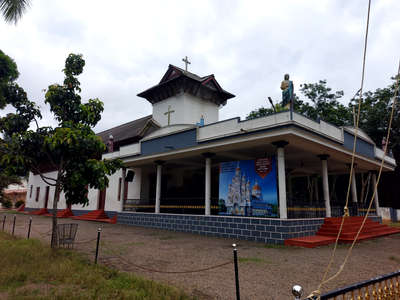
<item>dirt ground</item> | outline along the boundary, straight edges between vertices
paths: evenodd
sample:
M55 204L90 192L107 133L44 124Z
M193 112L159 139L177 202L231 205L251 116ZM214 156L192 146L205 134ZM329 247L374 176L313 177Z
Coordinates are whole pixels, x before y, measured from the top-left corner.
M60 223L79 223L75 249L86 254L90 259L94 259L97 231L98 226L102 228L99 258L99 263L125 271L134 273L184 289L188 294L195 295L200 299L235 299L235 287L233 263L209 270L190 273L170 273L152 272L145 269L169 272L197 270L215 266L233 260L232 243L238 243L239 271L241 299L293 299L290 290L295 283L303 287L305 296L318 286L334 246L327 246L311 249L268 245L252 242L201 236L192 234L129 226L63 219L59 219ZM354 249L352 255L341 275L326 285L323 291L341 287L400 269L400 234L359 243ZM33 216L31 237L38 238L49 243L51 221L50 217ZM17 236L26 237L29 217L18 213L15 232ZM331 273L337 271L348 249L349 245L339 245ZM12 215L7 213L6 232L12 232ZM0 231L2 227L3 214L0 214Z

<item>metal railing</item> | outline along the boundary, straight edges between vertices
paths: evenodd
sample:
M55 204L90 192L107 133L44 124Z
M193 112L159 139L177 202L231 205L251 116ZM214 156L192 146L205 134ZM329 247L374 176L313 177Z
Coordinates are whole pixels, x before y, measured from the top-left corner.
M163 213L188 214L204 214L205 206L204 201L204 197L186 197L180 198L161 198L160 212ZM124 202L124 211L139 212L155 212L155 199L126 199ZM211 214L218 214L219 208L217 204L218 202L218 198L211 198ZM142 204L147 203L149 204Z
M400 299L400 269L398 271L371 279L329 292L320 296L320 300L337 299L347 299L356 300L379 299L383 300L396 299ZM300 286L293 286L292 292L296 299L301 299L302 290ZM314 300L318 299L318 296L314 296L304 299L306 300Z

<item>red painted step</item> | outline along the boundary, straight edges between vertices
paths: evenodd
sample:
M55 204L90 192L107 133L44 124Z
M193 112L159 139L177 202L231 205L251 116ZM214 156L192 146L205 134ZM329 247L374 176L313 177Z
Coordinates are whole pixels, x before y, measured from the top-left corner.
M335 242L342 220L341 218L325 218L324 223L317 232L315 236L291 239L285 240L285 245L292 245L311 248ZM395 228L375 222L371 219L367 219L361 231L357 241L360 241L375 238L392 234L400 233L400 229ZM349 217L344 220L341 234L339 238L339 242L344 243L349 243L353 242L362 224L364 217Z
M117 216L114 216L114 217L110 219L107 215L104 210L95 210L80 216L75 216L71 217L72 219L83 220L93 221L110 223L113 224L115 224L117 220Z
M16 211L20 212L24 211L25 207L25 204L23 204L19 206Z
M41 209L29 212L30 215L44 215L49 213L50 212L46 209L48 208L41 208Z
M57 212L57 218L68 218L74 216L71 209L69 208L62 210ZM46 216L52 217L53 215L52 213L48 213L48 214L43 215Z
M284 244L290 246L296 246L310 248L326 245L334 243L336 239L333 237L329 237L319 236L313 235L315 236L310 236L298 238L288 239L284 241Z

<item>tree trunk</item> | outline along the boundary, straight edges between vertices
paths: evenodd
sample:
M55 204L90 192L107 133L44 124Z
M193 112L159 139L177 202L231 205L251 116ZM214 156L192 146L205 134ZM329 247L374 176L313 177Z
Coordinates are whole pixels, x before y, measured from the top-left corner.
M60 191L61 193L59 181L57 180L54 196L53 203L52 222L52 229L51 248L53 248L53 249L58 247L57 227L57 211L58 203L60 196ZM59 178L59 174L58 172L57 179Z

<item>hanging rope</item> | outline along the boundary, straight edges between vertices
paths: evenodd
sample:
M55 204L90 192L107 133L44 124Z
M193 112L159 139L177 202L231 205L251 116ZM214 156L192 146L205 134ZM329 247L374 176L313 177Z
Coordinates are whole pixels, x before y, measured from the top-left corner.
M358 130L361 108L363 89L365 74L365 69L366 57L369 26L370 12L371 0L369 0L368 4L368 8L366 30L364 44L364 48L362 68L361 85L359 92L359 96L357 116L355 122L355 128L353 146L351 162L350 170L350 174L345 203L344 212L339 229L335 242L334 248L330 259L321 281L317 289L320 290L325 282L325 280L331 268L335 255L340 235L341 235L345 218L348 216L348 206L350 191L352 180L354 167L354 163L356 147L356 143L358 134Z
M318 289L312 292L308 297L317 297L317 299L320 299L322 286L327 283L336 278L340 275L344 268L349 258L369 215L377 190L379 184L388 147L387 148L387 144L384 149L384 153L381 160L378 176L370 202L366 213L364 217L361 225L347 253L343 262L340 266L338 271L333 275L330 278L326 279L326 275L329 270L326 271L323 279L318 287ZM400 59L399 62L396 81L394 94L391 111L387 133L386 137L386 141L389 141L392 125L395 110L397 102L397 98L399 94L400 82ZM335 245L334 252L336 249L337 241ZM343 223L344 216L342 219L342 225ZM334 256L333 252L331 259ZM330 261L329 268L332 262ZM338 241L339 233L337 239Z

